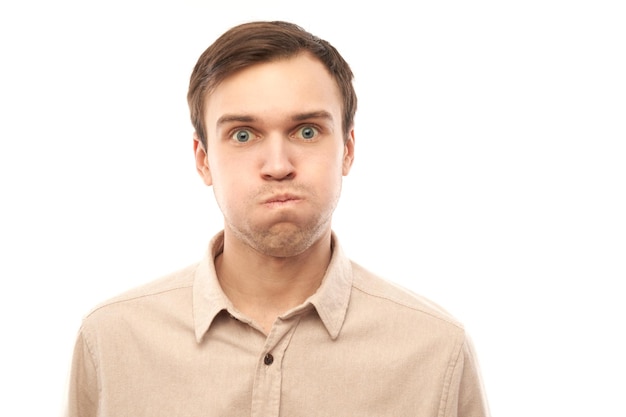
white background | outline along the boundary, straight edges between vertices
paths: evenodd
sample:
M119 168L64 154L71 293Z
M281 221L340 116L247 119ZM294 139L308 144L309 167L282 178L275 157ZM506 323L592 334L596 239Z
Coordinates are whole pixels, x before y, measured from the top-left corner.
M40 416L61 414L73 342L83 315L102 300L198 260L221 223L212 195L195 173L186 98L187 80L198 56L221 32L250 19L290 19L335 45L354 68L359 99L356 160L335 218L335 228L348 255L371 270L436 301L465 323L475 342L494 416L625 416L624 281L626 277L626 16L619 1L469 1L407 2L273 1L45 1L3 2L0 8L0 279L2 416Z

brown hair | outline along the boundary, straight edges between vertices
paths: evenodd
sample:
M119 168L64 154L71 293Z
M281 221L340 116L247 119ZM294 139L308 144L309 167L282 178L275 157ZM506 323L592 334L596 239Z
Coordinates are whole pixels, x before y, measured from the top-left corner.
M233 27L222 35L202 53L196 64L191 75L187 98L190 110L191 122L201 142L206 150L207 138L204 123L205 98L225 79L237 71L256 64L283 58L288 58L305 51L319 59L336 81L343 99L343 113L342 126L346 140L353 125L357 102L357 98L352 82L353 74L348 64L334 47L328 42L318 38L295 24L281 21L260 21L246 23Z

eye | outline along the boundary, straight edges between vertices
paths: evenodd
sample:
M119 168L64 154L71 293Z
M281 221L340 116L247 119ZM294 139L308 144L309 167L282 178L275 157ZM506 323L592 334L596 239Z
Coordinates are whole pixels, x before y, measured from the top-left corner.
M304 126L300 128L299 128L297 133L302 139L309 140L314 139L319 133L317 129L315 127L311 126Z
M245 143L249 141L252 137L252 133L248 130L244 129L242 129L235 131L232 135L232 139L239 143Z

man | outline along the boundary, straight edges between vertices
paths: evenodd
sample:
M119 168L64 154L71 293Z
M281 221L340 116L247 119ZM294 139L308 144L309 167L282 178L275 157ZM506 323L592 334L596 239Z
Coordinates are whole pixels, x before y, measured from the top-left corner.
M69 416L152 416L289 416L484 416L488 414L475 359L463 327L439 307L375 276L346 258L331 228L332 215L339 199L343 177L349 173L354 157L355 140L353 126L356 102L350 67L329 43L317 38L297 26L283 22L250 22L230 29L201 55L192 73L188 98L195 133L193 142L197 169L206 185L211 186L224 217L224 230L212 240L205 260L104 303L85 317L75 348L69 399Z

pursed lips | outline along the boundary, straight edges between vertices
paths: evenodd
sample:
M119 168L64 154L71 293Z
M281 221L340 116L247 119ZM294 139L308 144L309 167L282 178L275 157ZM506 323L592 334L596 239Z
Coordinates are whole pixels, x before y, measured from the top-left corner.
M272 206L283 205L291 203L301 202L302 198L296 195L290 194L277 194L279 195L274 195L270 197L263 201L264 205Z

